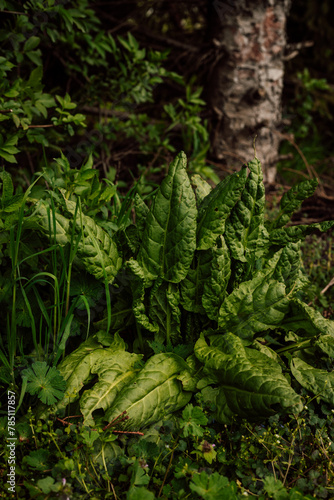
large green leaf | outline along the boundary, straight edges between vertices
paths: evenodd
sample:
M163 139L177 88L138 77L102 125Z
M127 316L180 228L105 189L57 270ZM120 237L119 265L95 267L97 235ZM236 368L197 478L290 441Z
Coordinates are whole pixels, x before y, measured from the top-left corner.
M293 358L290 365L292 374L302 386L317 396L334 406L334 372L328 372L324 370L314 368L299 358Z
M181 408L187 404L191 397L191 392L183 391L182 384L176 377L187 368L186 362L181 358L174 354L158 354L151 357L136 377L117 397L112 406L106 413L106 417L110 422L123 412L126 411L129 418L122 426L127 429L139 430L161 419L165 416Z
M223 235L225 230L225 223L230 215L233 208L239 199L246 182L247 170L244 166L239 173L238 171L232 175L227 177L216 186L203 200L199 207L197 235L197 249L202 250L209 249L214 245L216 240L219 235Z
M325 335L320 335L320 337L315 341L315 345L319 348L321 352L325 354L331 358L334 359L334 335L329 335L323 334Z
M196 251L194 257L192 264L185 279L180 283L181 299L181 304L186 311L198 313L205 313L202 303L202 299L204 290L204 286L207 280L210 279L213 254L212 250Z
M201 205L200 204L207 195L212 191L212 187L200 176L196 174L191 177L191 184L195 187L195 191L197 203L197 205Z
M296 242L304 239L308 235L313 233L318 230L318 231L325 232L330 229L334 226L334 221L324 221L324 222L305 225L290 226L288 227L275 229L270 232L270 244L282 246L290 242Z
M152 322L146 310L145 299L145 281L141 277L137 275L133 275L133 279L131 282L132 298L133 296L132 306L132 310L137 323L139 325L143 327L150 332L154 333L159 331L159 326L154 322Z
M66 390L64 399L57 405L58 409L64 408L70 403L78 399L79 393L84 386L92 377L92 371L95 364L105 356L112 356L116 351L121 352L125 350L125 345L122 339L116 334L114 338L106 335L102 336L98 334L91 337L80 345L77 349L70 354L59 364L58 369L61 374L66 381ZM110 341L105 340L110 338Z
M177 284L157 281L157 286L153 287L150 294L149 317L159 328L159 336L155 337L162 342L167 339L167 344L169 340L176 342L180 339L181 333L180 329L181 323L181 312L179 307L180 299L180 295Z
M160 276L166 280L176 283L180 282L186 275L190 266L196 246L196 217L197 213L195 197L186 170L186 156L181 152L171 164L167 176L163 181L156 195L151 208L146 217L146 223L137 259L139 263L149 278L154 279Z
M58 367L59 370L63 377L67 381L67 385L64 399L58 404L57 409L64 408L71 402L75 401L79 397L79 393L85 384L91 377L91 369L95 362L100 357L103 347L97 340L96 335L81 344L79 348L74 351L63 360Z
M88 272L92 274L98 279L103 279L105 271L109 284L111 284L122 264L122 260L118 252L116 244L106 231L101 227L90 217L85 215L79 210L73 223L75 224L78 235L82 235L78 246L77 255L79 259L83 262ZM76 204L70 200L65 200L67 210L74 216L76 209Z
M281 253L280 257L276 265L275 270L273 274L273 278L285 283L288 292L294 287L295 287L300 275L301 261L301 256L300 252L301 242L291 243L286 244ZM300 286L304 285L300 281Z
M290 309L280 326L287 331L292 331L304 337L312 337L320 333L332 336L334 339L334 321L327 319L325 319L319 311L317 311L299 299L295 297L290 301Z
M256 258L260 257L263 253L268 241L268 234L264 224L264 215L265 193L263 181L263 176L260 161L256 158L247 164L250 171L241 198L235 206L226 225L225 237L233 258L240 261L245 262L249 261L251 257Z
M77 251L76 255L85 267L87 271L98 279L103 279L105 274L110 285L111 284L122 264L122 260L118 252L116 244L106 231L102 228L90 217L85 215L79 210L76 211L76 203L65 199L66 208L72 216L76 215L75 219L66 217L57 212L52 212L46 204L42 203L38 206L37 211L39 217L38 221L45 234L61 246L64 246L71 242L72 224L76 225L75 226L73 246L77 243Z
M47 236L51 238L52 242L54 241L61 246L67 245L70 241L71 230L70 229L70 220L65 217L58 212L55 212L55 217L53 217L48 205L44 201L40 201L36 210L37 217L36 218L38 222L39 227Z
M207 250L197 250L191 267L186 277L180 284L181 296L181 303L185 310L196 313L207 314L209 318L217 321L219 308L223 301L226 289L231 272L229 252L224 240L223 235L217 238L216 245Z
M80 408L85 420L85 424L90 425L94 425L94 421L92 415L94 411L101 408L105 410L110 407L117 395L135 376L139 370L134 369L134 364L141 359L140 355L127 352L123 350L103 349L91 368L91 373L98 375L99 381L90 389L84 392L80 400Z
M143 233L145 228L145 220L149 212L149 210L147 206L138 193L135 196L134 200L134 204L136 219L136 226L140 235Z
M208 317L213 320L217 321L220 307L225 297L226 290L231 273L231 260L229 252L223 236L217 238L216 246L212 248L211 272L209 278L205 281L202 300L202 303Z
M274 270L270 270L258 272L252 280L244 282L227 297L223 303L219 311L218 324L220 329L225 332L231 332L245 339L252 339L255 334L270 329L275 329L280 325L285 315L289 308L289 298L286 294L286 288L284 284L275 280L269 276Z
M229 423L233 415L249 419L255 419L259 420L275 413L279 410L285 410L293 408L296 412L302 408L299 396L295 393L282 373L280 366L274 359L257 350L246 347L241 339L232 333L226 333L220 337L219 343L216 338L216 346L208 346L204 339L200 337L195 346L195 354L204 365L204 373L215 380L219 390L216 401L217 411L217 419L223 423Z
M309 197L312 196L319 182L315 179L300 182L299 184L293 187L283 195L280 204L280 210L277 216L270 224L270 229L275 229L280 228L284 226L288 223L290 219L292 214L298 209L303 201Z

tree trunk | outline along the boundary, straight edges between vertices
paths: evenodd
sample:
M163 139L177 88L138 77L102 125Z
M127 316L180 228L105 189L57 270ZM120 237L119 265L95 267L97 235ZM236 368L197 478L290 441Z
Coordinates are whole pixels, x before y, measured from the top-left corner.
M284 54L286 43L285 29L290 0L209 0L209 29L213 44L217 47L216 65L210 76L208 98L217 119L213 139L213 152L216 157L225 161L227 165L237 165L239 161L249 161L254 156L253 141L256 134L256 154L263 164L265 181L270 184L274 184L280 139L277 130L282 120L281 103L284 69Z

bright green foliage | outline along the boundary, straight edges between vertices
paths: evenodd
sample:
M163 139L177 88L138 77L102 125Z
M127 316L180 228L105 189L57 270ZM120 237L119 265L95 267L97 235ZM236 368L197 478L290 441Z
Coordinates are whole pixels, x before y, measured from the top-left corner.
M168 354L158 354L151 357L133 381L119 394L111 407L106 413L106 417L109 421L113 420L123 412L126 411L129 420L125 422L124 427L128 429L138 429L144 425L145 427L161 419L186 405L190 400L192 393L184 391L182 387L182 383L177 379L177 375L183 371L187 371L187 365L183 359L173 353Z
M183 435L186 437L190 435L199 437L203 436L204 432L201 426L205 426L207 424L208 420L203 412L200 407L195 406L194 408L192 404L188 404L182 413L183 420L180 425L183 430Z
M289 222L291 216L300 206L303 201L309 197L312 196L318 184L318 180L315 179L303 181L299 184L295 186L285 193L282 198L280 204L280 210L277 216L270 224L271 229L276 229L282 227Z
M278 327L283 320L289 308L289 297L287 296L284 284L272 279L267 275L272 273L271 269L267 272L260 271L252 280L244 282L229 295L223 303L219 311L218 323L223 332L231 332L236 333L239 337L251 340L255 334L270 329L274 329Z
M214 244L218 236L224 234L225 226L225 222L230 215L232 209L239 199L242 191L245 185L247 172L247 168L243 168L240 172L234 174L226 178L222 181L204 198L199 206L197 232L197 249L202 250L211 248Z
M63 246L69 244L74 237L77 254L88 271L98 279L102 279L106 277L108 282L112 283L122 263L115 243L108 233L90 217L83 214L75 202L68 200L64 196L64 202L65 208L69 215L64 216L56 212L50 211L48 204L41 201L37 213L40 215L38 221L42 229L52 237L54 237L56 243Z
M59 187L50 206L42 199L36 205L40 230L59 245L74 248L74 266L82 266L98 280L113 283L111 303L105 320L97 323L96 328L109 328L115 335L115 345L105 347L95 337L91 337L63 361L60 368L68 383L66 398L57 407L62 408L80 397L80 407L86 422L93 423L95 410L103 411L109 423L125 411L129 419L120 424L126 429L140 429L185 406L192 394L201 391L204 399L216 403L216 420L228 424L236 416L257 421L281 411L301 411L302 403L297 389L313 390L325 401L333 401L333 391L330 373L333 357L334 328L332 323L301 301L298 294L306 282L301 269L300 241L304 235L315 229L328 230L334 221L307 226L282 227L304 197L314 190L315 182L305 183L283 198L280 216L272 224L264 222L264 191L260 162L255 159L212 189L205 182L194 178L195 194L188 178L185 153L180 153L171 164L168 174L153 198L150 208L137 194L134 198L136 224L122 223L118 226L101 227L99 219L84 215L85 197L77 191L77 183ZM137 367L138 354L130 354L131 350L149 355L144 367ZM129 353L119 341L118 333L122 335L130 347ZM91 177L93 173L88 164L80 175ZM99 380L87 388L95 374ZM8 176L4 176L10 195L11 191ZM149 345L155 352L150 358ZM186 362L178 353L188 357Z
M230 483L226 477L222 476L216 472L212 475L208 475L206 471L202 471L201 473L194 476L190 485L191 490L199 495L206 500L237 500L237 489L235 483Z
M334 372L330 373L324 370L317 369L311 366L301 359L297 358L294 358L291 363L291 372L301 385L317 396L321 396L323 400L329 403L334 407Z
M66 385L65 379L61 375L61 374L56 368L47 366L48 365L44 362L35 361L30 368L23 370L22 377L28 381L27 390L30 394L37 394L42 402L48 405L52 405L58 400L63 398Z
M233 209L226 226L226 231L225 236L233 258L242 262L248 262L255 258L261 257L264 252L264 248L267 244L268 235L264 225L264 213L265 195L261 165L258 159L254 158L255 159L247 164L250 171L241 198Z
M178 283L185 277L192 261L196 245L196 217L197 213L195 199L186 170L186 158L184 153L180 153L170 166L168 175L162 183L157 193L152 206L146 218L146 222L138 257L138 261L145 271L146 275L152 280L160 276L171 282Z
M70 354L59 366L59 371L67 382L67 386L64 399L59 403L58 408L64 407L70 402L72 402L79 398L79 393L87 382L97 373L100 379L95 385L93 389L85 391L80 401L81 410L88 423L92 423L92 412L100 408L107 409L114 400L116 396L122 389L135 375L138 370L134 369L134 364L140 360L142 356L135 354L131 354L125 351L125 344L117 335L108 347L104 346L105 339L100 337L101 341L93 335L75 351Z
M25 457L25 462L31 467L36 470L42 471L48 468L48 459L50 454L47 450L39 449L41 450L32 451L29 455Z
M199 339L195 346L195 354L204 365L204 373L217 383L219 390L216 401L218 418L220 422L228 423L234 414L238 415L251 420L259 415L268 416L276 412L277 408L292 408L296 411L300 411L302 407L300 399L290 386L283 374L280 365L274 360L263 353L245 346L240 338L230 332L215 338L209 347L203 338Z

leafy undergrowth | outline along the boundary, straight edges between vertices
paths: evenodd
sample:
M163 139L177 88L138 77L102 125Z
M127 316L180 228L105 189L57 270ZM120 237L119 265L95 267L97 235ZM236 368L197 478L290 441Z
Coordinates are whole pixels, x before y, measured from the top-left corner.
M181 152L171 165L167 176L151 198L144 200L133 190L120 205L115 186L101 184L89 158L79 171L73 171L64 156L38 177L47 179L48 190L32 184L24 195L15 195L10 174L1 172L2 263L2 301L6 307L0 313L7 330L0 347L0 378L17 395L21 418L17 423L20 441L16 472L18 477L17 494L22 498L125 498L129 500L152 498L239 498L247 495L277 499L306 497L331 498L332 454L334 323L304 301L309 282L302 268L301 243L307 235L332 229L334 221L289 227L290 216L317 187L316 180L305 181L283 195L278 212L270 219L264 218L265 195L260 162L256 158L213 188L198 176L188 178L185 155ZM6 419L2 419L3 432L6 437ZM58 167L63 174L60 179L55 174ZM5 446L2 457L6 460L8 451Z
M17 447L17 498L52 499L98 499L102 498L136 500L203 498L211 500L231 500L245 497L276 500L329 499L334 497L333 481L334 417L329 405L320 405L314 400L309 400L300 415L281 416L277 414L261 424L251 424L245 420L221 426L212 417L212 408L207 406L199 399L195 405L189 404L171 419L157 423L145 431L144 436L139 433L125 434L110 427L104 430L98 430L82 425L78 416L71 416L61 419L51 413L47 419L37 419L30 410L18 427L20 443ZM1 418L2 432L6 423ZM4 494L3 498L13 498Z

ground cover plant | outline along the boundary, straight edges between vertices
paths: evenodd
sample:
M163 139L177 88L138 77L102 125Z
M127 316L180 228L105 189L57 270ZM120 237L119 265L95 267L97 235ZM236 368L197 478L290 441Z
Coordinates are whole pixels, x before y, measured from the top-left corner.
M188 178L185 153L180 153L170 165L168 175L147 203L134 190L120 207L113 186L100 184L90 158L79 170L72 169L64 156L44 171L24 195L15 195L9 173L2 171L2 253L3 263L2 302L7 305L7 332L1 343L1 380L19 394L19 408L28 415L18 424L21 442L30 451L21 468L21 498L29 490L31 497L50 498L102 491L111 498L198 498L235 498L246 493L265 498L302 498L312 492L327 499L329 492L332 444L333 370L333 324L301 299L307 280L301 266L300 244L307 234L332 228L334 221L300 226L286 226L292 214L316 188L316 181L305 181L282 196L279 212L271 219L265 219L261 164L256 158L213 188L198 176ZM236 451L240 460L251 455L256 467L236 467ZM39 483L28 478L30 470L42 471ZM313 474L310 478L302 467L312 462ZM317 441L308 438L318 424ZM55 461L59 464L51 475L48 470ZM57 168L62 170L61 183L57 182ZM47 180L47 191L39 182Z

